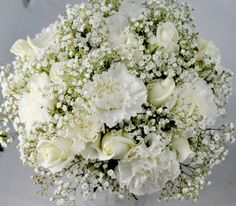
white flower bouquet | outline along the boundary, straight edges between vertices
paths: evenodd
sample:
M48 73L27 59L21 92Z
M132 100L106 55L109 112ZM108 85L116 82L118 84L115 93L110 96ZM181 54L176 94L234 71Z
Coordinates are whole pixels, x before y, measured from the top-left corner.
M209 183L206 179L214 166L226 158L228 145L234 141L232 124L225 124L217 128L213 127L217 118L225 112L224 107L231 93L232 72L221 66L219 50L213 42L201 39L195 29L191 15L192 9L189 5L172 0L158 1L152 0L142 3L133 2L129 0L90 0L89 2L67 7L65 15L59 16L59 20L45 29L33 39L19 40L10 49L16 56L14 63L2 67L0 78L4 102L1 107L2 116L1 127L1 144L6 146L11 139L9 125L12 124L18 135L21 158L24 164L34 168L36 174L31 178L41 186L41 194L45 195L53 186L54 192L50 199L59 205L75 203L77 190L81 189L84 199L95 199L97 191L107 190L118 195L120 198L140 196L157 192L159 200L180 199L198 199L200 190Z

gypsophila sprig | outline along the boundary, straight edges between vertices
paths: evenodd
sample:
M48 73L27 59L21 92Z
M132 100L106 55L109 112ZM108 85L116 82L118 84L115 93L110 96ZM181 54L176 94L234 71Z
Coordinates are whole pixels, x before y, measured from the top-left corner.
M191 14L193 9L187 4L172 0L159 1L150 0L141 4L130 0L91 0L86 3L67 6L65 14L59 16L59 20L49 26L34 38L20 39L12 45L11 52L17 56L13 63L2 67L0 76L4 102L1 108L2 114L1 118L0 145L5 146L10 142L8 125L10 121L18 134L20 143L18 147L24 164L34 168L35 173L32 177L34 183L40 186L39 194L51 196L50 201L55 201L57 205L75 205L79 190L84 199L95 199L97 191L105 190L118 195L121 198L130 198L157 192L159 200L180 199L191 199L195 201L199 198L199 191L210 184L207 180L214 166L224 160L228 152L228 145L234 142L234 128L232 124L225 124L219 128L214 127L217 117L225 113L224 107L231 93L232 72L221 65L221 58L219 50L213 42L203 39L195 29Z

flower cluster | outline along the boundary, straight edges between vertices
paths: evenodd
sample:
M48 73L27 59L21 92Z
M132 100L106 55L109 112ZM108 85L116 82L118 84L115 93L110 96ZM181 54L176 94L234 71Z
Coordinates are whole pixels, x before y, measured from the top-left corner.
M234 141L232 124L226 124L217 129L213 127L218 116L225 113L224 107L231 93L232 72L222 67L219 50L213 42L202 39L196 31L191 15L192 10L190 6L173 0L158 1L152 0L143 3L139 3L128 0L91 0L88 2L67 7L65 15L59 16L59 20L45 29L33 39L19 40L12 46L11 52L16 55L15 61L10 65L3 66L0 77L4 102L1 108L4 113L3 128L11 121L18 134L20 155L23 163L35 169L34 181L41 186L41 194L45 196L51 186L56 187L51 199L59 205L76 202L76 192L80 186L84 199L94 199L97 191L107 190L116 194L121 198L138 196L158 192L159 199L198 199L199 190L208 184L206 178L210 173L212 167L224 159L227 154L227 143Z

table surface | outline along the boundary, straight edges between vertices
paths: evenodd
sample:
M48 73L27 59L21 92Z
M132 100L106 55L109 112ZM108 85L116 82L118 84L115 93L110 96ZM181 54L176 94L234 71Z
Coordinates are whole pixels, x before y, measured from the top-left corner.
M54 21L59 13L63 12L64 6L68 3L78 3L82 1L78 0L32 0L30 7L26 9L23 7L22 0L0 0L0 65L11 62L13 58L9 51L12 44L19 38L24 38L28 35L33 36L50 23ZM193 205L198 206L235 206L236 202L236 143L230 149L229 155L223 164L214 168L213 174L208 178L212 181L212 185L202 192L201 198L195 205L190 201L185 201L181 202L175 201L157 203L155 195L140 198L138 201L130 200L120 200L105 194L99 194L98 199L94 202L87 202L79 201L79 206L92 205L100 206L104 204L105 199L107 206L131 206L135 205L142 206L152 206L156 205L165 206L189 206ZM197 9L194 14L198 30L201 32L202 37L214 40L220 49L222 54L222 61L224 66L236 71L236 1L234 0L188 0ZM0 206L49 206L53 204L35 194L36 190L30 178L32 171L30 168L24 167L19 159L19 153L16 148L16 143L9 147L5 153L0 155ZM234 89L233 94L227 107L227 114L219 121L230 121L235 122L236 118L236 85L234 81L233 85Z

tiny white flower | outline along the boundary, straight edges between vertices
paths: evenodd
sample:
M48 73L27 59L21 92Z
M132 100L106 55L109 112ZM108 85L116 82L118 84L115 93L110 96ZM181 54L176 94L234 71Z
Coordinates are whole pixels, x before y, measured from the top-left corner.
M66 64L66 62L53 62L55 63L51 63L50 73L50 77L51 81L52 81L56 84L58 84L63 81L65 77L64 76L64 71Z

